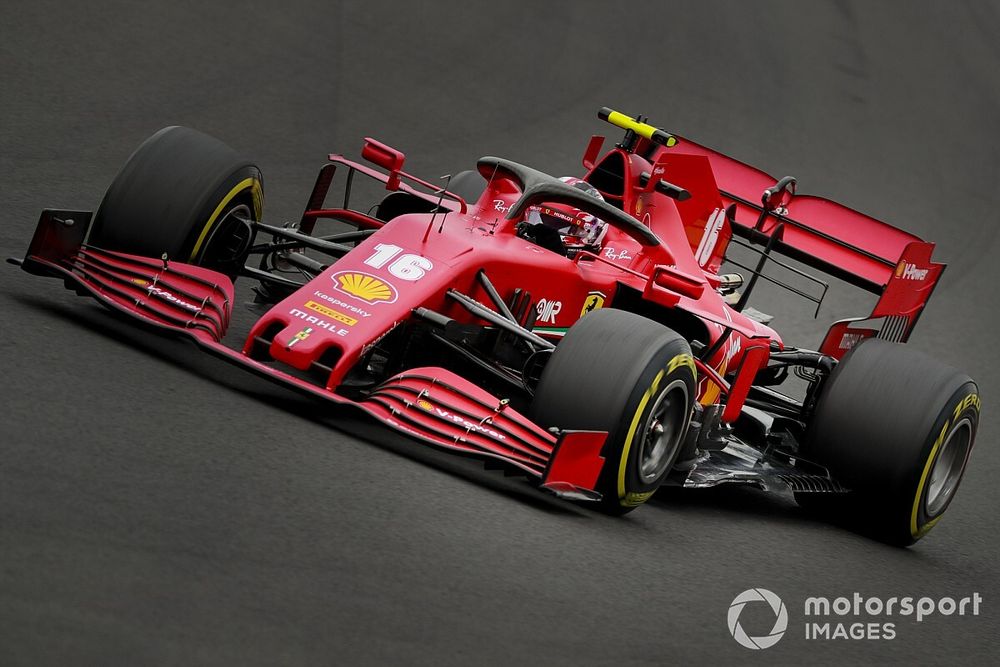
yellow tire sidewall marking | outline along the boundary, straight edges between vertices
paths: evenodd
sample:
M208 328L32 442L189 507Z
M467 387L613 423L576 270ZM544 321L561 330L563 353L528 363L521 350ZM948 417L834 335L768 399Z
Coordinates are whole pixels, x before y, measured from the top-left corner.
M912 507L910 522L910 531L913 538L918 539L926 535L941 517L943 513L931 519L921 526L917 526L921 498L922 498L928 477L935 461L939 449L945 438L953 421L947 419L928 456L919 481ZM958 416L970 405L976 408L978 414L980 406L978 394L972 393L958 403L954 412L954 423L958 423Z
M665 370L660 370L655 377L651 385L643 395L638 405L626 436L620 461L618 475L618 495L620 502L626 498L625 477L628 457L633 439L642 415L649 400L657 391L659 384L666 372Z
M695 365L692 356L689 354L681 354L672 358L667 367L667 374L671 373L679 367L682 366L686 366L691 370L692 375L696 377L697 373Z
M936 457L937 452L946 435L951 424L950 420L946 420L944 425L928 456L918 484L912 508L910 524L910 528L911 534L915 539L923 536L933 525L933 520L922 527L918 529L917 524L920 502L924 489L926 481Z
M240 182L222 199L209 218L201 232L196 242L190 257L189 261L194 261L198 255L204 242L217 219L226 206L239 194L244 190L254 187L255 178L250 177Z
M626 436L619 465L617 484L619 502L624 506L632 506L640 504L650 497L653 492L643 493L637 493L627 492L625 486L625 477L628 457L640 420L649 401L656 393L664 376L672 373L678 368L684 366L690 368L693 378L697 377L695 365L690 354L681 354L675 356L669 361L665 370L660 370L640 400Z

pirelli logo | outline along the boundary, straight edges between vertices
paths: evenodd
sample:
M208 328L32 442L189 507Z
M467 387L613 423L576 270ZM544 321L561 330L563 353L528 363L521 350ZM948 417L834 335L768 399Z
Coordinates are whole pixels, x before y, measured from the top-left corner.
M319 313L329 318L350 326L356 325L358 320L331 308L313 301L308 301L305 305L306 308Z

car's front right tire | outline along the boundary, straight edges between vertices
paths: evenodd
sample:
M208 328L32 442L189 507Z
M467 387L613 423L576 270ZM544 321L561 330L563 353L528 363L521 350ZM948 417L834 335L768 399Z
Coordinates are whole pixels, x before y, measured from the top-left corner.
M238 217L260 221L263 204L262 177L257 166L217 139L189 128L173 126L161 129L143 142L130 157L107 190L91 226L88 243L103 249L156 258L165 254L172 260L205 266L235 277L242 267L252 235ZM229 216L233 211L240 216Z

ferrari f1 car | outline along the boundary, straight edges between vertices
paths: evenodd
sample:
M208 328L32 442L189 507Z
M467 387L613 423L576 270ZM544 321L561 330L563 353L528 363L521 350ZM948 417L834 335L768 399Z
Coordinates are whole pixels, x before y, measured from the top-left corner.
M322 168L300 219L282 224L264 222L261 171L221 142L189 128L165 127L139 146L110 186L96 212L44 209L22 266L27 272L64 279L65 285L143 323L189 338L209 352L297 390L362 409L388 426L437 447L480 457L533 479L543 489L620 515L646 502L662 484L699 488L733 482L792 492L802 504L830 509L892 543L911 544L937 523L955 494L973 446L981 405L976 385L968 376L904 346L945 267L931 259L933 244L832 201L795 194L795 178L777 178L636 118L603 108L598 117L625 131L620 143L602 154L603 137L593 136L583 155L584 176L559 179L508 159L483 156L474 169L433 184L405 172L403 153L369 137L360 152L367 165L333 154ZM873 312L833 323L816 350L789 345L748 302L760 280L772 281L820 304L828 283L806 271L818 271L877 295ZM237 277L251 279L258 320L240 341L227 340ZM808 290L770 275L775 265L806 283ZM358 182L366 179L378 195L358 203Z

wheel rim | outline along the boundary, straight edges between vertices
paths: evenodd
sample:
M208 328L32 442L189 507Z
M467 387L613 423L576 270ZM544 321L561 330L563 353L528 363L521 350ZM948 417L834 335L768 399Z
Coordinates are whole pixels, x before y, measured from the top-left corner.
M679 449L684 434L685 412L688 402L688 394L687 387L683 380L675 380L658 395L647 417L642 431L643 435L638 460L639 476L644 483L654 483L665 471Z
M926 497L926 512L929 517L937 516L944 509L956 490L964 472L972 441L972 427L970 419L964 419L949 433L946 440L939 450L930 475Z
M215 262L223 265L231 262L242 255L248 247L253 233L247 228L244 236L237 235L235 230L247 227L241 223L236 223L235 228L230 219L233 214L248 220L253 218L250 208L245 204L240 203L232 207L222 215L207 239L198 261L203 262Z

